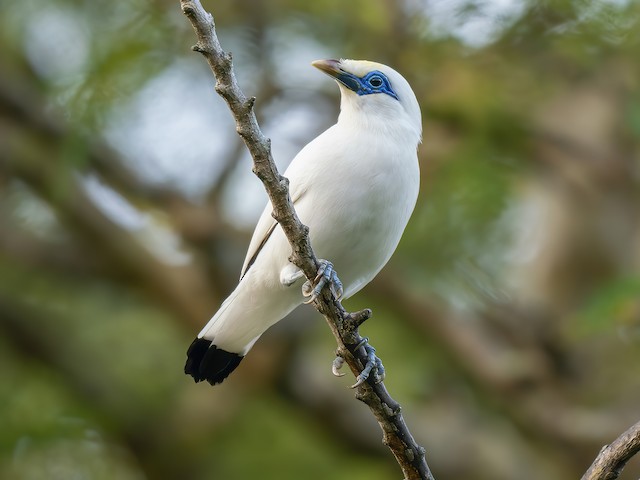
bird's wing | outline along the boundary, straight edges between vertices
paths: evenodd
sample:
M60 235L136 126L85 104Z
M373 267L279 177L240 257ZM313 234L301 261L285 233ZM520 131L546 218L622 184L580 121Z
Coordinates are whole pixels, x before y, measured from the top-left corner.
M293 158L283 175L289 179L290 195L294 206L299 206L301 200L314 182L318 157L324 157L334 148L337 143L335 139L336 126L334 125L309 143ZM242 279L253 263L277 226L277 222L272 217L272 207L269 202L258 221L249 246L240 277Z
M278 224L272 216L272 207L270 201L265 208L259 219L253 234L245 259L241 272L240 281L252 265ZM306 189L299 189L295 192L291 192L292 200L294 207L296 203L303 195Z

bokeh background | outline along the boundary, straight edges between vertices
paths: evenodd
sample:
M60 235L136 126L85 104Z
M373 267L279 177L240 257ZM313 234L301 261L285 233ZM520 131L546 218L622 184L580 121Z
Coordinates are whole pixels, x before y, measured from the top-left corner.
M418 204L398 251L379 277L345 306L351 310L371 307L375 315L363 327L388 369L387 386L402 407L437 479L579 479L600 449L640 417L640 2L630 0L558 1L501 0L205 1L203 2L215 15L223 47L233 52L238 79L247 94L257 96L257 113L281 169L312 138L336 121L339 89L308 63L319 58L364 58L391 64L411 82L424 111L424 141L420 149L422 187ZM326 325L311 307L301 308L266 334L223 386L196 385L182 373L187 346L235 284L253 225L267 199L202 58L188 49L196 39L176 0L0 0L0 477L10 479L388 479L401 477L372 416L347 387L353 378L335 379L329 371L335 345ZM635 479L640 475L640 460L633 460L620 478Z

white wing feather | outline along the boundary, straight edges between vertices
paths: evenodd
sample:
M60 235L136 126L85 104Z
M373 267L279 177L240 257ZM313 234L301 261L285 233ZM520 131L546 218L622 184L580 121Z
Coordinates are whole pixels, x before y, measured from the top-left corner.
M255 260L277 225L277 223L272 215L272 206L269 200L258 221L251 239L245 259L241 270L240 279L241 280ZM304 191L298 183L296 191L290 191L292 201L295 207L297 201L301 198Z

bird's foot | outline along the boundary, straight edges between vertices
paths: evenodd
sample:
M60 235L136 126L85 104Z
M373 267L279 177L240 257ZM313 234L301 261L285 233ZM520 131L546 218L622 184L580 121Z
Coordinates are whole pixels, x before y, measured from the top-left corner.
M350 387L352 388L356 388L361 385L372 376L375 384L381 383L384 379L385 375L385 370L381 360L375 354L376 350L373 346L369 345L367 337L364 337L356 347L354 352L363 347L367 355L367 361L362 371L358 376L355 384Z
M364 348L367 355L367 361L364 368L357 377L356 382L351 388L356 388L361 385L371 377L373 378L375 383L377 384L383 381L385 376L385 370L381 360L375 355L375 348L368 344L368 338L364 337L360 342L353 350L355 353L360 347ZM344 373L340 373L339 371L345 363L344 359L341 355L337 355L332 364L332 372L336 377L344 376Z
M331 262L323 259L319 259L320 266L313 282L307 281L302 285L302 292L304 296L308 298L304 303L307 304L312 303L320 294L323 287L328 284L336 298L341 299L343 292L343 286L336 273Z

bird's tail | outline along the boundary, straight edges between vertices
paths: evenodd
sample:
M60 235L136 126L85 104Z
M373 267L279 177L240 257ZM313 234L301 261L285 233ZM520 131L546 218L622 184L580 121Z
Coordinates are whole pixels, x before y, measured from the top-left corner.
M240 292L237 287L223 303L220 308L191 344L187 352L187 358L184 370L186 375L191 375L197 383L206 379L211 385L221 383L239 365L244 356L245 351L241 354L220 348L220 339L216 334L229 316L234 317L233 304ZM216 344L212 343L215 339Z
M185 366L185 373L192 376L197 383L206 379L211 385L220 383L239 365L242 359L265 330L285 316L299 304L302 297L298 289L285 289L276 282L266 281L260 278L258 282L251 275L247 275L223 303L220 308L194 340L187 353L187 360Z
M238 366L244 357L236 353L228 352L213 345L211 340L204 338L196 338L192 343L187 352L187 359L184 370L186 374L191 375L197 383L206 379L211 385L220 383Z

